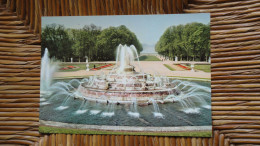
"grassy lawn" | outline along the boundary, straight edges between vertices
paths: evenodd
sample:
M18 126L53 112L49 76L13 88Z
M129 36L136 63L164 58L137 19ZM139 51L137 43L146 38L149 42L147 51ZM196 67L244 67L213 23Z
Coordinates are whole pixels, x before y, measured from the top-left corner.
M143 61L162 61L160 59L155 56L142 56L138 58L140 59L138 60Z
M194 68L198 70L200 70L206 72L211 72L211 65L197 65L195 64Z
M53 127L44 126L40 126L39 129L40 132L43 133L55 133L72 134L106 134L123 135L121 134L128 135L150 135L167 136L188 136L205 137L211 137L212 133L211 131L196 131L178 132L134 132L116 131L106 131L90 130L72 129L63 128Z
M86 70L86 64L85 63L81 64L69 63L64 64L60 65L58 71L61 72L68 72L82 70ZM91 63L90 62L89 67L91 70L94 66L95 65L95 67L97 67L105 65L106 64L93 64ZM69 66L74 66L78 68L64 70L60 70L60 68L63 68Z
M174 71L176 70L167 64L162 64L169 69L169 70Z
M188 77L174 76L167 76L167 77L175 79L189 80L200 80L207 81L211 81L211 79L210 78L206 78L192 77Z

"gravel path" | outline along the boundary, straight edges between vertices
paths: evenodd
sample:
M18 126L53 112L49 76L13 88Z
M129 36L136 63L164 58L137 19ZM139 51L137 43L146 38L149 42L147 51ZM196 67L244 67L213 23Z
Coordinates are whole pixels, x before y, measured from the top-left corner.
M205 78L211 78L211 73L207 73L202 71L198 71L194 72L190 71L179 71L181 70L172 71L165 67L163 64L173 64L173 61L140 61L140 65L142 69L145 73L153 74L157 74L165 76L171 76L186 77ZM100 74L101 70L95 71L91 71L79 70L80 71L70 72L56 72L54 75L54 77L60 77L58 78L67 77L78 77L76 76L82 77L92 75L96 75ZM109 67L109 68L102 69L102 70L104 73L108 73L111 69L113 67ZM135 70L139 72L140 70L137 66ZM112 61L111 63L113 63Z

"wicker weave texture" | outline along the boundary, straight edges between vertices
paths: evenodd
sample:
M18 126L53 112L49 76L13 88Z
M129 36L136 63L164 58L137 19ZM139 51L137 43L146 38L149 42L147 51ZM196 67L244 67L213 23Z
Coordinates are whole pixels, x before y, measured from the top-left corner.
M153 145L177 146L182 145L216 145L244 145L251 144L260 145L260 52L260 0L241 0L237 1L233 0L195 0L191 1L179 0L66 0L0 0L0 102L0 144L35 145L113 145L138 145L142 146ZM86 135L52 134L41 135L38 131L39 110L40 58L40 16L96 15L137 14L151 14L182 13L180 12L188 13L207 12L211 12L211 38L212 84L212 113L214 136L210 138L159 137L153 136L100 135Z

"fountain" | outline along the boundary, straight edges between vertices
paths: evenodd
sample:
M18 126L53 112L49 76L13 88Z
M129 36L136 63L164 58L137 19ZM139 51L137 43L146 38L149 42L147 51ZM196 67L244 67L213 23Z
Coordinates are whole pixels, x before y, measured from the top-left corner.
M133 121L128 124L138 124L142 121L141 125L159 124L157 120L171 120L168 122L163 122L171 125L176 124L174 120L177 116L174 116L175 118L169 118L176 114L196 114L208 112L210 107L210 86L205 86L188 81L178 80L174 79L174 80L161 76L158 74L154 75L148 74L143 72L140 66L136 49L133 45L129 46L124 45L119 45L117 49L116 63L113 69L107 74L101 72L99 75L90 76L89 78L64 80L56 80L56 82L51 84L51 80L45 80L50 78L55 69L48 57L48 50L46 51L42 60L41 81L41 93L48 90L48 94L43 94L40 99L45 98L47 102L41 102L41 109L48 111L47 113L54 111L53 114L63 112L70 117L75 116L82 117L86 116L92 120L85 120L88 122L96 121L100 122L104 121L105 125L113 121L106 120L106 119L118 117L125 117L116 119L125 119ZM51 119L53 116L50 117L46 114L42 114L42 117L48 117L47 120ZM73 122L74 118L65 119ZM120 122L114 121L115 123L120 125ZM56 117L60 119L65 117ZM48 83L42 83L42 81L46 82Z
M85 82L81 83L78 89L81 96L77 96L75 97L91 101L94 101L102 103L130 104L135 98L138 105L147 105L153 103L149 100L152 98L157 102L164 103L164 98L171 94L175 94L176 90L174 89L172 84L164 80L160 77L152 77L146 73L140 72L135 72L135 66L136 66L141 70L138 60L136 65L134 60L138 58L138 55L135 47L132 45L129 47L125 45L119 45L117 49L116 65L111 72L107 75L103 75L92 77L89 82ZM101 98L99 97L106 96L106 99Z

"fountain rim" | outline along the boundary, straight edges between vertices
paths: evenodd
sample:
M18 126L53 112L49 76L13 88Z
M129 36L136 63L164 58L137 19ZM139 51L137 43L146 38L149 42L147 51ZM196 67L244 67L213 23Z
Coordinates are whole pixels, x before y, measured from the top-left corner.
M83 86L79 85L82 87L88 90L101 92L112 93L122 93L120 92L129 93L146 93L161 92L176 90L173 88L160 89L148 90L140 90L142 91L138 90L120 90L122 91L114 90L109 90L101 89L91 88L87 88Z

